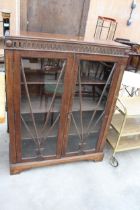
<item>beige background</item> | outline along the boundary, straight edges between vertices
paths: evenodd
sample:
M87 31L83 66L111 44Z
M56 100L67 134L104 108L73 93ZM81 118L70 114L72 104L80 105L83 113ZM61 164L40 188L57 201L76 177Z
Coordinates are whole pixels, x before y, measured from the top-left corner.
M90 6L87 23L85 36L87 40L93 38L94 33L97 19L99 15L101 16L105 16L109 17L114 18L117 20L118 24L115 37L119 37L131 39L131 40L139 42L140 38L140 0L136 0L137 4L137 6L134 10L133 16L132 19L133 21L131 26L127 26L126 23L129 17L132 0L90 0ZM20 23L19 16L20 11L19 8L20 0L0 0L0 11L7 10L11 12L11 34L18 34L19 32L19 21ZM1 13L0 15L0 20L1 18Z
M86 35L85 33L87 39L92 38L94 34L96 23L98 16L104 16L113 18L117 20L118 24L115 37L119 37L126 38L130 39L134 41L138 41L139 43L140 37L140 0L136 0L137 5L133 12L133 16L132 19L133 21L131 26L127 26L126 24L130 14L130 11L132 0L91 0L90 4L90 8L88 16L86 31Z

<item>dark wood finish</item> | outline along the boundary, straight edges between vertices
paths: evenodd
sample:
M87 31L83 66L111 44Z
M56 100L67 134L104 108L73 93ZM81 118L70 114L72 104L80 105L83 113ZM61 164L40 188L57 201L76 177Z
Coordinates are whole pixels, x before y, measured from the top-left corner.
M13 101L14 97L13 84L14 84L13 73L13 52L9 50L8 52L6 49L5 53L6 53L5 57L6 69L6 87L7 97L8 113L9 125L10 141L10 157L11 163L15 163L17 162L16 151L15 132L15 128L14 117L15 112L14 111L14 105Z
M21 13L20 17L21 21L21 31L30 31L50 33L59 34L84 35L85 31L87 18L88 14L89 6L90 1L88 0L66 0L68 1L62 0L29 0L27 1L21 0L21 6L20 4L21 9Z
M10 171L11 175L15 174L19 174L22 170L23 171L34 168L39 167L49 166L54 165L66 163L69 163L79 161L86 160L101 161L103 158L103 153L96 153L92 154L78 156L68 157L59 159L43 161L33 162L24 163L20 164L16 164L16 166L13 164L10 165Z
M138 72L140 67L140 45L138 43L130 41L129 39L116 38L114 41L124 44L125 44L131 47L131 50L129 54L129 57L126 69L127 71Z
M27 169L37 167L82 160L102 160L103 156L103 150L107 133L111 119L119 89L124 69L127 63L129 48L124 45L112 42L102 42L86 41L81 37L70 38L70 36L52 35L44 34L26 33L22 33L25 34L18 37L5 37L5 51L6 55L7 81L8 111L10 131L10 151L11 175ZM44 106L43 101L39 103L39 87L43 84L52 85L63 84L63 94L58 100L54 89L54 94L47 94L47 97L51 97L50 100L54 100L49 103L55 105ZM61 66L59 75L57 79L50 80L46 80L42 73L44 67L45 59L49 62L53 61L62 63L66 63L63 74L63 69ZM49 128L53 132L46 137L48 122L42 120L43 124L43 130L45 127L45 133L39 134L42 128L38 127L40 125L41 115L45 113L49 117L53 112L54 119ZM38 152L33 147L35 139L28 136L33 135L37 132L33 129L37 126L38 135L37 139L39 144ZM33 66L36 64L41 66L34 69L24 66L26 60ZM21 102L28 92L29 96L26 100L30 104ZM30 127L30 123L25 119L30 116L34 123ZM88 144L84 140L90 135L94 135L88 139ZM84 120L84 116L89 116L89 120ZM48 141L52 150L48 151ZM77 133L81 128L82 130L79 137ZM42 144L41 135L44 135ZM58 79L61 75L65 75L62 78ZM93 124L90 128L90 120ZM21 128L24 123L25 129ZM79 146L76 148L77 140ZM88 73L88 76L81 76ZM77 106L80 102L80 108ZM21 80L22 76L26 77ZM21 91L24 86L25 90ZM57 100L60 102L57 105ZM83 149L86 144L86 149ZM84 88L87 88L86 92ZM80 119L77 121L74 119ZM40 155L37 153L40 151ZM26 129L30 132L25 131ZM72 123L74 123L72 128Z

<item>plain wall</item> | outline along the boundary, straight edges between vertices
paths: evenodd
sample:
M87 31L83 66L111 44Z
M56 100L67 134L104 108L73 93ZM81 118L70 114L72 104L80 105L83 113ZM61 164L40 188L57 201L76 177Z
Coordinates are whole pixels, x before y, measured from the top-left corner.
M137 6L134 10L133 17L133 21L131 26L127 26L126 24L130 14L130 12L132 0L90 0L90 5L86 28L85 37L87 39L92 39L94 35L95 29L96 24L98 16L105 16L114 18L117 20L118 24L116 32L115 37L119 37L131 39L132 41L136 41L139 42L140 38L140 0L136 0L137 4ZM11 28L10 32L12 35L17 34L19 33L20 23L20 0L0 0L0 11L7 10L11 11L11 16L10 20ZM0 15L0 21L1 19L1 13Z
M87 39L92 39L94 35L96 24L98 16L104 16L116 19L118 23L117 29L116 32L115 37L127 38L131 40L139 42L140 38L140 0L136 0L137 5L133 12L132 20L133 20L132 24L129 26L126 25L128 19L130 14L132 0L91 0L89 12L87 22L85 37Z

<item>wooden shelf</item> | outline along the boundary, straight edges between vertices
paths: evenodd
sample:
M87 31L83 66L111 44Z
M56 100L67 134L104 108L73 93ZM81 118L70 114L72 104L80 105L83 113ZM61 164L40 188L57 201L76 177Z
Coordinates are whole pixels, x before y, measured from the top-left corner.
M140 134L140 118L127 118L126 121L124 128L122 132L121 136L128 136ZM119 133L120 133L121 125L122 125L124 116L120 114L115 114L112 119L111 125L112 125L115 130Z
M46 104L45 101L44 96L41 102L41 98L38 96L39 97L35 96L33 96L31 97L31 101L32 109L33 113L45 113L49 111L49 107L50 107L51 100L48 99L48 101ZM29 104L27 99L24 98L26 97L22 97L21 106L21 114L28 114L30 113L30 109ZM57 99L59 98L55 99L55 102L52 110L50 111L53 112L60 112L61 104L61 99Z
M38 133L40 138L45 137L46 137L47 133L48 128L49 130L49 126L51 127L50 123L48 124L50 125L46 126L45 130L42 134L41 132L41 128L42 130L43 124L45 122L41 121L36 121L36 125ZM22 139L27 140L31 139L31 136L25 127L23 123L21 125L21 135ZM59 121L54 127L50 133L49 133L48 137L51 138L57 137L58 128L59 126ZM95 127L97 128L94 128L94 124L97 119L97 117L93 122L91 127L90 129L90 133L98 133L101 125L100 123ZM71 123L70 129L68 133L68 136L76 136L78 135L76 131L75 127L73 123ZM91 114L87 114L88 118L83 118L84 131L84 135L85 134L87 126L89 122L89 115ZM32 122L28 122L27 124L34 137L35 137L35 131L33 125L33 123ZM80 126L80 119L79 122L76 118L77 125L79 132L80 133L81 133Z
M50 67L50 71L45 70L41 69L25 69L25 74L27 82L27 84L51 84L48 82L54 82L56 85L58 77L60 73L60 71L61 69L57 67ZM24 84L23 79L21 82L22 86Z
M56 85L57 83L57 81L55 80L43 80L42 78L42 81L40 77L40 80L35 80L37 81L33 80L31 81L27 81L27 84L30 85L34 85L37 84L35 85L42 84L52 84ZM63 82L59 82L59 84L62 84L60 85L65 84ZM24 85L24 82L21 82L21 85Z
M49 107L50 107L51 100L48 99L47 105L46 103L45 105L45 100L43 96L42 103L40 97L34 96L35 97L31 97L31 101L33 112L34 113L45 113L49 111ZM94 111L97 105L97 102L94 101L93 98L89 97L90 98L86 97L82 99L82 111ZM29 104L27 99L23 98L23 96L22 95L21 110L21 114L26 114L30 113L30 111ZM51 111L52 112L60 112L61 106L61 98L56 98L55 101L53 108ZM75 97L73 102L72 111L75 112L80 111L80 99L77 97ZM96 110L102 110L104 109L104 105L102 104L96 108L98 109Z
M106 81L97 79L92 78L94 79L89 78L91 79L86 78L82 78L84 79L81 79L81 84L84 85L84 84L89 85L93 85L91 84L95 85L93 84L97 85L95 84L102 85L106 84Z
M85 97L83 98L82 99L82 111L93 111L97 108L97 110L102 110L104 109L104 105L102 104L97 107L96 106L97 106L97 102L92 99L94 98L90 97ZM72 112L79 111L80 111L80 99L78 97L74 97L72 108Z
M53 79L48 79L45 77L49 76L49 74L47 75L48 74L44 74L40 72L40 73L39 75L39 70L36 70L35 72L28 74L26 75L28 75L27 78L27 84L31 84L29 85L34 84L56 84L57 82L57 80L53 80L54 78L55 75L52 75L50 76L53 76ZM86 78L81 79L81 85L102 85L106 84L106 81L97 79L92 78L94 79L89 78L91 79L84 77ZM21 85L24 85L24 83L25 82L21 81ZM62 81L61 84L63 84ZM79 84L77 83L76 83L77 85Z
M37 74L35 71L34 73L28 74L26 76L27 84L31 84L29 85L34 84L57 84L57 79L54 78L55 75L51 75L52 76L54 77L51 78L47 78L47 76L49 77L50 75L44 74L40 73L40 75L38 71ZM25 82L21 81L21 85L24 85L24 83ZM62 83L64 82L60 81L61 84L64 84Z
M33 85L36 84L57 84L57 80L44 80L43 76L42 78L32 78L31 82L30 80L27 80L27 84ZM84 80L82 80L81 83L81 85L104 85L107 83L105 81L97 80L90 80L92 81L88 80L90 81ZM63 82L59 82L59 84L65 84ZM21 85L24 85L24 82L21 82ZM79 83L76 83L77 86Z
M46 125L45 132L41 133L42 127L43 127L43 123L39 121L36 121L36 125L39 136L41 138L45 137L47 133L47 130L50 128L47 126ZM29 140L33 138L31 136L23 124L22 122L21 127L21 138L25 140ZM50 138L57 137L58 125L58 123L52 130L49 135ZM32 122L28 122L28 124L27 124L30 129L30 130L32 133L35 138L35 131L33 125L33 123Z
M35 67L34 65L34 68L26 67L24 67L24 70L26 74L31 73L33 74L38 72L43 74L47 74L49 72L50 73L51 72L55 73L61 71L61 67L53 66L46 66L46 69L45 67L43 68L42 69L39 63L34 63ZM37 67L38 64L38 69Z
M118 147L116 150L116 152L126 151L129 150L136 149L140 148L140 135L136 135L132 136L133 135L129 136L121 137ZM110 129L107 137L108 142L109 142L113 149L115 149L118 138L118 134L114 131L116 130Z

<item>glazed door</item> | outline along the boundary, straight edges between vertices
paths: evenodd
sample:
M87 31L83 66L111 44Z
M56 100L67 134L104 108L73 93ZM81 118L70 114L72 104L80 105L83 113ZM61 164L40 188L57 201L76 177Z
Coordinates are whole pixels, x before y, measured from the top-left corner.
M15 65L15 79L17 87L18 87L18 83L20 88L15 87L15 107L16 119L15 118L16 129L17 159L20 161L32 160L36 159L42 160L48 158L60 158L61 154L61 146L63 129L63 124L65 124L65 119L67 103L67 97L69 97L68 93L70 92L67 86L64 88L65 84L68 84L70 79L70 71L68 71L69 66L72 61L70 56L60 54L56 53L31 53L25 52L14 56L16 56L17 61Z
M97 145L99 141L99 137L103 130L103 123L106 112L107 105L108 101L108 97L112 83L112 78L114 74L116 68L116 64L112 62L93 61L91 56L91 59L87 60L83 58L79 58L78 62L77 74L75 80L76 81L73 96L73 100L70 112L69 113L69 122L68 135L65 141L65 145L63 153L64 156L85 154L86 153L92 153L96 151Z

